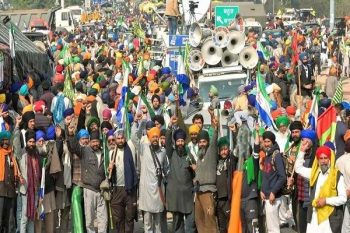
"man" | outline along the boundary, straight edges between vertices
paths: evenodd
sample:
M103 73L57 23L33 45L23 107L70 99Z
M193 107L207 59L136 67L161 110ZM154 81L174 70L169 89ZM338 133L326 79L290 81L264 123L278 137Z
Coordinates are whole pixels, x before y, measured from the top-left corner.
M212 109L216 109L220 108L220 102L218 97L219 93L217 88L213 85L211 85L210 88L208 95L211 103L210 104L210 108Z
M160 97L157 95L153 95L151 99L153 111L154 111L155 115L162 115L163 113L163 107L162 109L161 104Z
M198 126L200 130L202 130L204 122L204 118L203 117L201 114L195 114L192 119L192 124L194 124Z
M177 17L180 16L178 4L178 1L174 0L167 0L166 3L165 15L168 17L168 21L169 35L176 35L177 31Z
M173 231L176 233L186 233L195 232L193 201L193 180L194 174L190 166L188 159L188 155L185 147L186 133L183 129L179 128L173 132L173 127L177 125L177 117L173 116L167 130L166 137L167 144L166 145L166 152L168 157L170 170L167 177L166 196L167 211L171 212L173 216ZM175 146L172 142L175 142Z
M125 139L124 130L120 129L115 132L115 143L116 147L113 151L110 160L109 171L110 169L110 179L112 186L112 194L110 203L112 211L112 218L118 233L132 233L134 230L134 219L137 218L137 180L136 167L134 161L134 156ZM108 144L110 144L111 136L108 136Z
M84 201L85 221L87 232L90 233L95 232L94 222L97 217L97 224L98 232L107 232L107 223L108 221L106 204L104 199L100 191L100 186L103 180L105 180L105 173L103 163L104 159L103 154L100 147L100 139L98 131L92 131L90 135L90 139L89 146L81 146L78 142L74 135L74 128L68 126L68 145L72 153L76 154L81 159L82 171L81 177L84 195Z
M198 232L200 233L213 232L217 232L217 227L214 208L215 204L213 194L217 191L216 186L216 175L217 153L217 143L218 135L217 126L218 128L217 122L214 118L214 116L211 112L214 130L214 134L211 141L210 141L208 132L204 130L200 132L197 138L199 147L198 158L196 165L191 165L196 174L194 181L196 186L195 209L195 220Z
M312 97L312 93L314 80L312 79L313 73L313 71L309 62L308 55L304 52L299 56L302 63L301 66L297 67L300 69L300 82L299 84L299 79L296 79L296 81L298 89L297 88L298 95L300 95L304 97L307 96ZM299 91L301 88L301 93L299 93Z
M342 174L343 175L345 184L347 197L348 199L345 205L344 213L344 217L341 232L343 233L350 232L350 180L350 151L350 130L347 130L346 134L344 135L345 145L345 153L341 157L336 160L336 166Z
M139 206L140 210L144 211L144 228L146 233L161 233L161 217L163 213L165 203L164 190L163 178L166 173L167 163L165 150L161 148L159 144L160 130L158 127L153 127L147 131L148 141L140 142L140 159L141 165L140 184L139 188L140 188Z
M16 186L15 182L19 179L19 172L17 161L13 155L12 150L10 143L11 133L7 131L2 131L0 134L0 232L8 233L12 233L16 230L14 215L15 217L15 202L16 192L15 190Z
M25 134L28 129L34 131L35 127L35 114L33 111L29 111L23 114L20 122L21 122L20 126L21 130L20 131L21 135L20 140L22 148L24 148L26 145Z
M190 137L190 141L187 146L190 154L191 156L191 161L192 163L196 163L198 159L198 150L199 150L198 146L198 142L197 138L200 131L200 127L196 124L192 124L189 128L188 130ZM192 158L193 156L193 160L192 162Z
M22 214L20 220L20 233L34 232L34 223L35 219L37 202L38 198L38 194L37 190L39 190L41 179L41 174L40 160L37 148L36 149L35 132L32 130L27 130L25 134L25 138L26 144L25 148L21 148L21 141L20 136L19 125L23 119L19 116L16 120L16 124L14 134L14 139L13 144L14 148L14 152L19 164L19 168L22 173L23 181L20 185L19 190L21 201L21 208Z
M263 134L263 148L266 155L263 162L262 166L262 183L260 195L265 204L266 220L267 232L280 232L280 225L279 212L281 201L282 189L286 181L286 177L285 170L281 153L279 152L279 148L276 142L276 137L273 133L269 131L265 131ZM254 153L258 154L260 151L260 145L254 143Z
M326 79L325 88L325 92L327 96L332 97L334 96L338 82L337 71L336 67L333 66L329 68L329 73Z
M237 159L234 157L229 148L229 141L227 137L221 137L218 141L219 154L216 173L217 200L216 209L216 213L219 230L220 233L226 233L227 231L230 214L231 203L232 187L231 189L233 171L236 167Z
M51 119L47 116L45 115L46 111L45 101L40 100L34 103L35 119L35 128L38 130L46 131L46 129L50 126L51 122Z
M57 94L53 99L52 101L51 108L50 110L53 115L53 120L55 124L60 124L61 128L64 128L64 119L63 114L64 110L65 110L71 107L71 103L69 99L68 98L64 96L63 92L64 86L62 83L58 83L56 87L58 93Z
M310 147L308 140L303 140L300 149L295 165L295 170L297 173L305 178L310 180L310 203L308 207L307 222L307 233L318 232L326 233L339 232L341 231L341 224L343 217L343 205L347 199L344 178L335 166L335 156L333 151L327 146L321 146L316 151L316 156L317 160L314 160L312 168L303 167L305 150Z

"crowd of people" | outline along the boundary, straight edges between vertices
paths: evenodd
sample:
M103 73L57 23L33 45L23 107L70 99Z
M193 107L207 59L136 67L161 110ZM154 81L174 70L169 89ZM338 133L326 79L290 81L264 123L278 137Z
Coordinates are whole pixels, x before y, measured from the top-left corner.
M228 117L228 132L224 132L220 115L219 89L212 85L208 94L211 101L208 111L210 122L205 122L202 114L189 115L201 100L198 89L193 84L192 75L174 75L170 68L153 59L150 51L155 20L148 14L140 12L135 8L128 16L125 12L106 15L102 22L87 30L77 29L73 32L56 32L51 35L48 53L55 71L50 79L43 80L41 74L30 72L23 79L13 78L12 83L0 93L0 232L36 233L41 232L134 232L135 221L143 221L144 232L166 233L170 230L177 233L233 232L240 228L245 233L262 232L276 233L285 227L293 227L297 232L350 233L350 114L350 104L342 99L335 101L337 87L349 76L349 36L336 41L327 28L316 27L309 31L302 31L300 27L285 29L282 21L269 22L269 27L282 28L287 33L282 38L258 37L252 29L247 34L247 43L256 47L260 43L269 54L264 53L248 84L238 87L239 94L226 101L224 106L230 113ZM333 106L336 110L337 119L333 137L321 140L309 120L317 88L315 77L325 69L329 71L325 84L320 91L317 111L319 116ZM265 82L274 127L269 127L258 113L256 79L260 74ZM192 125L184 124L184 117L192 117ZM241 181L237 183L234 177L242 171ZM167 219L172 218L172 226L168 229ZM177 31L171 23L172 34ZM133 34L127 32L133 27ZM238 214L240 221L235 221Z

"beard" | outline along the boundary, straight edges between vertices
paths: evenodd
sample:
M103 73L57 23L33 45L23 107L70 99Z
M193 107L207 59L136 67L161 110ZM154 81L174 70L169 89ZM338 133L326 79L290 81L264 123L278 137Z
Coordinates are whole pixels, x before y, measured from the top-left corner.
M199 148L198 154L198 158L200 159L204 158L205 154L206 154L207 148Z
M329 164L322 164L324 165L320 165L320 170L321 170L323 174L325 174L329 168Z
M36 150L36 146L26 146L26 150L29 156L30 155L37 155L38 153L37 148Z
M177 150L176 148L177 153L180 157L184 156L186 153L185 154L186 150L185 152L185 147L181 146L182 147L177 147Z
M293 143L295 144L300 142L301 138L299 137L293 137L292 140Z
M114 150L116 147L116 145L109 145L107 146L109 151Z
M44 156L48 155L47 154L47 149L46 145L42 145L44 146L36 146L37 150L39 154L39 155Z
M152 149L156 151L157 150L158 150L160 146L158 145L160 144L156 144L152 143L151 145Z

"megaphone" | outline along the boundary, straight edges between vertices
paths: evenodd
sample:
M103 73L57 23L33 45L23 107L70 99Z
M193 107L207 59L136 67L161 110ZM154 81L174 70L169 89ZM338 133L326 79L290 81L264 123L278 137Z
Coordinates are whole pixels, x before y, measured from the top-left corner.
M237 54L234 54L229 51L230 50L225 50L223 54L221 59L221 63L223 67L236 66L238 65L239 57Z
M193 47L198 47L202 39L202 31L199 24L195 22L191 24L189 31L189 44Z
M229 35L228 40L227 51L228 49L231 53L236 54L240 53L243 48L244 48L245 44L245 38L244 34L238 31L231 31Z
M198 49L192 49L189 54L189 65L190 69L194 71L198 71L202 69L204 67L205 63L204 59L203 58L200 50Z
M215 46L219 47L220 48L225 48L228 44L229 40L229 31L227 27L216 27L214 31L214 35L213 39Z
M221 48L215 45L212 39L212 37L210 37L206 39L202 46L201 51L203 58L206 63L210 65L215 65L219 63L221 59L223 52Z
M243 48L239 55L239 61L242 66L247 69L251 69L255 67L257 65L258 61L259 58L256 50L251 46L246 46L248 47Z

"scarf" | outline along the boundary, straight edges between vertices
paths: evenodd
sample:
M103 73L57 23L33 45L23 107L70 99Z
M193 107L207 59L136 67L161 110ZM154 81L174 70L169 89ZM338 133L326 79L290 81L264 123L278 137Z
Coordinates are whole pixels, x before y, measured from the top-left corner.
M255 182L255 173L254 164L254 160L253 156L251 156L246 160L244 162L243 167L246 172L247 176L247 181L249 186L254 180Z
M312 206L317 209L317 213L318 225L326 220L327 220L334 210L334 206L326 205L320 208L318 208L316 203L318 199L319 198L323 197L325 198L337 196L337 176L338 170L335 166L335 155L333 151L332 150L331 158L331 162L329 170L329 174L326 180L322 186L321 185L319 196L312 200ZM315 159L312 166L311 173L310 181L310 185L311 189L312 187L316 188L315 186L317 182L318 175L320 174L320 171L317 158Z
M27 154L27 211L26 216L27 214L28 219L32 221L35 220L36 207L35 202L35 197L38 190L37 190L40 185L41 174L39 162L39 157L37 153L33 154L35 155L31 155Z
M5 170L6 156L10 156L10 159L13 165L14 169L14 176L17 177L18 177L18 170L17 161L16 161L14 156L13 156L11 148L5 149L1 147L0 148L0 182L3 182L5 178Z
M129 193L133 190L137 183L137 177L134 163L131 150L130 149L128 145L126 143L126 145L124 148L124 170L125 188L126 192Z

